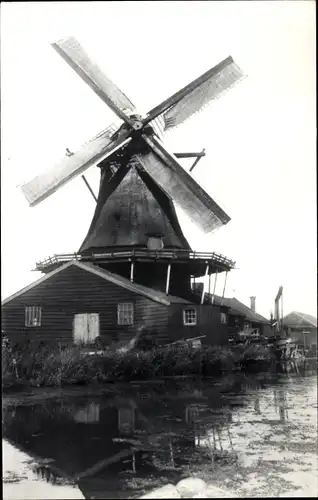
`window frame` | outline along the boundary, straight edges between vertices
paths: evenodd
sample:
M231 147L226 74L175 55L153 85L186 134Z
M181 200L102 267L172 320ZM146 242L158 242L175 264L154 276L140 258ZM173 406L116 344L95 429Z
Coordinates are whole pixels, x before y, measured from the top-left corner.
M183 325L186 326L196 326L197 324L197 309L194 307L188 307L183 309ZM189 322L189 319L187 322L187 312L189 312L190 311L194 311L194 321Z
M130 326L134 324L134 303L132 302L119 302L117 305L117 325L120 326ZM129 315L129 321L125 320L124 321L125 315ZM127 308L126 312L125 310L125 305Z
M25 306L25 328L32 328L41 327L42 325L42 306Z

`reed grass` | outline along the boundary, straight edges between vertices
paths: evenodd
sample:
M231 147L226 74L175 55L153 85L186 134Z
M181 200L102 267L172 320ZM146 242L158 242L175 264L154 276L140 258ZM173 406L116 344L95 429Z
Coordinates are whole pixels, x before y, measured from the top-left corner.
M128 352L119 351L115 346L104 349L102 355L89 355L81 346L42 345L37 346L33 345L14 346L16 348L2 348L2 373L4 390L19 387L58 387L76 384L83 384L150 379L168 376L197 375L205 376L220 374L225 371L231 371L242 368L251 362L270 361L271 356L266 347L249 346L249 348L221 346L204 346L199 350L194 350L187 347L173 346L169 348L159 347L147 350L132 350Z

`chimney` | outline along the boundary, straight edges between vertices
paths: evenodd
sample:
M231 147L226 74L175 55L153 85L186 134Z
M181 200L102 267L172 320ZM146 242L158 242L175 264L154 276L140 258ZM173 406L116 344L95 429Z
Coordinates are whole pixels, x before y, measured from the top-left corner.
M256 297L255 296L251 296L250 299L250 309L254 312L256 312L256 304L255 306L256 301Z

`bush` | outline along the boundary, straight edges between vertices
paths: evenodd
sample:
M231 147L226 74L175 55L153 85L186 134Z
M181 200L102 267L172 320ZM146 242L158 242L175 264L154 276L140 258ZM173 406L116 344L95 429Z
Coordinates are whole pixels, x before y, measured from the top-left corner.
M97 383L109 381L127 381L135 379L150 379L158 377L188 375L200 375L205 376L218 374L224 371L230 371L247 363L252 360L256 361L270 359L270 354L266 347L251 345L246 348L239 346L202 346L202 350L194 350L186 346L156 347L145 350L134 350L126 351L115 349L113 345L105 349L102 355L90 356L81 346L61 346L42 343L38 345L28 344L3 349L2 360L4 389L22 383L34 387L54 386L59 387L71 384L80 384Z

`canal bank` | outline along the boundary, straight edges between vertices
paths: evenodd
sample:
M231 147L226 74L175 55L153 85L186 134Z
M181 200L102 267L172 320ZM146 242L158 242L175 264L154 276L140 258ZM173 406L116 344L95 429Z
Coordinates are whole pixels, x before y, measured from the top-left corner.
M194 349L187 346L174 346L143 350L124 351L115 347L107 350L91 352L76 346L28 345L27 343L15 348L3 348L2 356L3 390L7 391L38 387L64 387L80 385L111 383L134 380L151 380L166 377L196 376L205 377L243 370L259 370L266 369L275 360L269 347L261 345L238 346L204 346L200 349Z

